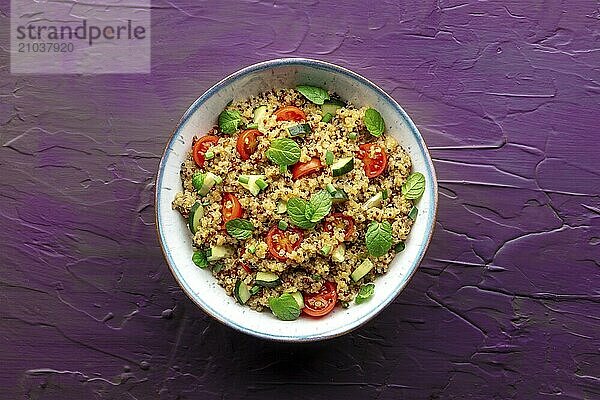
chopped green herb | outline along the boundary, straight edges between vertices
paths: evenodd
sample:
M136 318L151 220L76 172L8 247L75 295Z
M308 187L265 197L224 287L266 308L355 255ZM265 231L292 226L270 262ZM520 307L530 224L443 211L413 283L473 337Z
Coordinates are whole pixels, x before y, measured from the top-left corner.
M321 279L321 275L317 274L313 274L312 277L313 280L318 281Z
M225 110L218 116L218 123L220 128L222 132L231 134L236 132L241 121L241 114L236 110Z
M328 123L332 120L333 116L331 113L327 113L322 116L321 122Z
M392 245L392 226L387 220L380 223L373 221L368 227L365 238L367 250L372 257L379 257L384 255L388 252Z
M333 184L329 183L328 183L326 187L326 189L332 196L337 190Z
M366 301L372 297L374 293L374 290L375 286L373 283L369 283L361 286L357 295L355 299L356 304L360 304Z
M279 168L280 174L284 175L285 174L288 172L288 166L284 165L280 165Z
M225 225L227 231L229 235L237 239L243 240L247 239L251 237L254 230L254 226L251 221L239 218L237 218L227 222Z
M376 137L380 136L384 133L385 129L385 124L383 119L380 113L376 109L370 108L365 111L363 121L366 127L370 134Z
M281 138L273 141L265 154L271 161L278 165L284 165L286 166L295 164L299 161L301 154L301 150L298 144L291 139L287 138Z
M258 129L258 124L256 123L251 123L246 126L246 129Z
M300 315L301 310L299 305L295 298L289 293L285 293L278 297L273 297L269 298L268 303L271 310L274 315L281 320L288 321L296 320Z
M196 172L192 177L192 184L196 190L200 190L203 186L205 177L205 174L200 172Z
M408 215L408 218L412 219L413 221L416 220L418 212L418 210L416 206L413 206Z
M349 139L354 140L356 140L358 136L358 133L354 132L350 132L348 135Z
M201 251L195 251L192 256L192 260L196 266L200 267L201 268L206 268L208 265L207 257L205 252Z
M256 294L260 291L261 287L257 285L255 285L250 288L249 292L251 295L255 295Z
M340 301L341 306L344 308L349 308L349 303L345 301Z
M394 249L396 253L402 252L405 248L405 243L403 242L399 242L395 247Z
M302 94L302 95L312 102L316 104L321 105L330 98L328 92L322 88L305 85L300 85L295 88Z
M256 185L261 189L259 190L264 190L268 185L268 184L264 179L260 178L256 180Z
M204 156L205 158L205 160L209 160L213 158L214 158L215 155L213 151L211 150L207 150L209 151L206 151Z
M330 151L328 150L326 153L326 165L330 166L331 165L333 164L334 160L334 154Z
M251 245L247 247L247 251L252 254L254 254L256 251L256 247L255 245Z
M278 228L281 230L286 230L288 227L288 223L284 220L280 220L278 223Z
M328 256L331 251L331 246L327 245L326 245L322 247L321 251L323 255Z
M385 200L389 197L389 193L387 189L386 189L381 192L382 198L382 200Z
M247 184L249 183L249 176L247 175L240 175L238 178L238 180L240 183Z
M425 189L425 178L423 174L418 172L416 172L409 175L406 181L402 186L401 192L403 196L407 199L418 199L423 193Z

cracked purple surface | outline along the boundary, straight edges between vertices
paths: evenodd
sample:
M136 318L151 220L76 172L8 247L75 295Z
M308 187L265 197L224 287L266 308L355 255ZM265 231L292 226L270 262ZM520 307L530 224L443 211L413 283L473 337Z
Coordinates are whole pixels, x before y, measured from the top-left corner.
M600 9L596 1L498 2L371 2L360 5L325 2L205 2L157 0L152 11L152 75L63 76L10 76L8 70L8 31L2 30L0 86L1 161L0 278L0 385L3 399L123 399L362 398L366 399L429 398L600 398L600 161L598 139L600 95ZM305 56L338 63L370 78L396 98L413 118L430 147L439 176L440 204L436 232L426 258L410 284L391 306L363 328L330 342L299 345L270 343L238 333L210 319L181 292L164 263L154 231L153 182L161 151L176 121L193 100L221 77L255 61L290 56ZM8 25L8 1L0 4L2 26Z

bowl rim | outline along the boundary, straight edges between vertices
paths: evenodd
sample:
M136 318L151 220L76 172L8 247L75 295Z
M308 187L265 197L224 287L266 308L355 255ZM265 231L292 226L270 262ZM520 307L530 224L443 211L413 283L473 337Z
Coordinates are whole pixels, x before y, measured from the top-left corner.
M311 342L335 338L346 334L362 326L375 317L397 298L412 278L423 259L433 235L438 208L438 189L436 172L428 149L422 136L413 121L401 106L385 91L365 77L346 68L329 62L313 59L300 57L272 59L249 65L227 76L209 88L190 105L175 126L163 150L155 179L155 228L164 258L173 276L184 293L201 309L212 318L240 332L264 339L281 342ZM403 117L412 133L415 137L420 150L425 156L425 162L433 191L433 200L429 207L429 220L426 229L426 240L422 240L417 257L408 270L408 274L402 279L394 289L393 293L362 317L340 328L335 328L331 330L303 336L293 335L287 336L270 334L249 329L225 317L202 302L177 272L178 268L174 264L164 240L159 217L160 203L159 191L163 178L167 153L178 136L183 126L204 102L225 86L246 75L271 68L290 65L309 66L328 71L343 74L369 87L375 92Z

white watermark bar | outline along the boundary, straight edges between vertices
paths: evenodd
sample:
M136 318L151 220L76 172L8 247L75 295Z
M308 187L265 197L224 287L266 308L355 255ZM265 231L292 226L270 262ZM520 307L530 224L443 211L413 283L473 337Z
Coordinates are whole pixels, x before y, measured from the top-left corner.
M150 17L150 0L87 0L83 2L64 0L11 0L10 20L11 24L11 74L71 74L150 73L151 58Z

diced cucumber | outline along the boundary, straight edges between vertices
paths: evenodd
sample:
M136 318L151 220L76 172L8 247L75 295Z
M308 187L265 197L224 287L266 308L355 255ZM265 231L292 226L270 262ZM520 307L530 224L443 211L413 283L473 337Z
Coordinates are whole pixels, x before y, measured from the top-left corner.
M252 195L256 196L260 191L268 186L267 182L264 180L265 176L263 175L242 175L238 177L238 181L240 185L250 191Z
M351 277L355 282L357 282L373 269L374 265L369 259L366 259L352 272Z
M345 255L346 247L344 243L341 243L334 249L331 255L332 261L340 263L345 261Z
M248 285L241 280L237 280L234 290L234 293L237 300L240 304L244 305L248 300L251 296L250 289L249 291Z
M306 123L302 123L302 124L295 125L288 128L288 133L289 131L290 136L294 137L297 136L306 135L312 133L312 131L310 125Z
M210 262L216 261L229 257L234 254L233 253L233 248L226 246L214 245L210 247L209 253L207 253L207 260Z
M321 107L321 108L323 115L327 114L328 113L334 116L336 115L336 111L341 108L346 106L347 105L343 102L339 100L335 99L331 99L331 100L324 102L324 103Z
M383 195L382 192L378 192L370 198L363 204L362 209L367 210L374 207L380 207L383 199Z
M413 221L416 220L418 213L418 208L415 206L413 206L408 215L408 218L412 219Z
M256 123L251 123L246 126L246 129L258 129L258 124Z
M332 120L333 116L331 113L325 113L322 117L321 122L328 123Z
M345 174L351 171L354 167L354 158L352 157L347 157L339 160L331 165L334 178L335 177L340 176Z
M331 193L332 201L333 204L337 204L342 203L348 200L349 199L347 194L346 193L343 189L338 189L333 193Z
M282 200L280 200L277 205L277 210L275 211L279 214L283 214L287 212L287 202Z
M304 308L304 302L303 297L301 292L297 291L290 294L293 296L296 301L301 309Z
M194 234L196 233L200 224L200 220L204 217L204 210L202 205L200 202L196 202L190 210L188 218L188 223L190 231Z
M272 288L280 285L281 281L278 275L270 272L257 272L255 280L255 284L263 287L267 287Z
M256 123L256 129L263 131L265 130L265 126L264 123L268 113L267 110L267 106L265 105L261 105L256 108L253 113L253 121L255 125Z
M382 200L386 200L389 196L389 191L386 189L381 192L382 194Z

